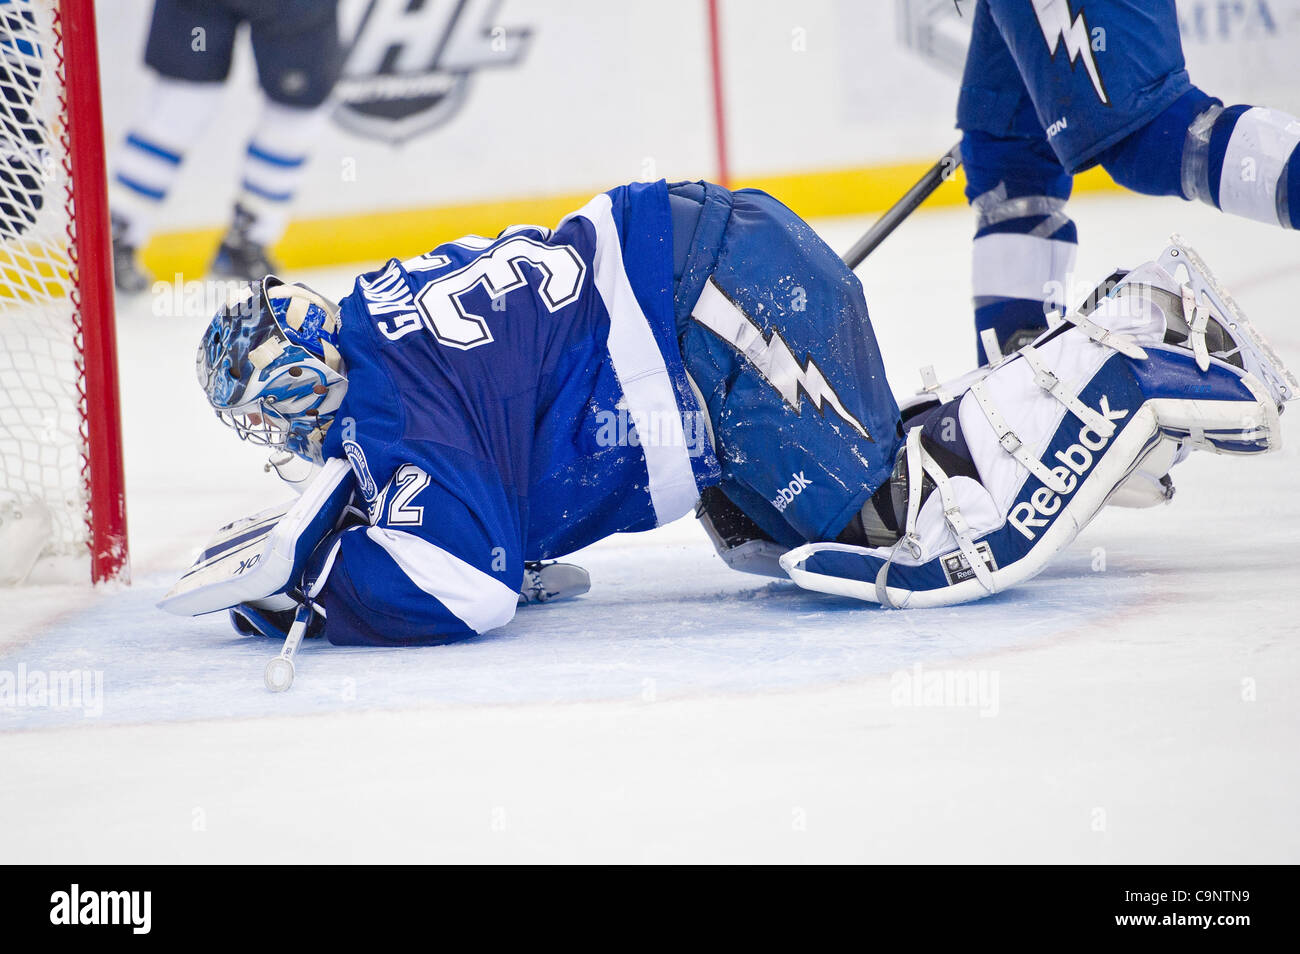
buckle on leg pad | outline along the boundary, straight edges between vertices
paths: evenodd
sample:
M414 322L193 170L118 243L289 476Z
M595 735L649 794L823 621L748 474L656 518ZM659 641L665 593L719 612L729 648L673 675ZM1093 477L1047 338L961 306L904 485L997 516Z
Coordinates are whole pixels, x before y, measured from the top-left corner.
M980 381L970 387L970 392L975 398L1003 449L1045 485L1058 494L1068 493L1064 480L1045 465L1025 447L1019 437L1011 430L989 394L986 382Z

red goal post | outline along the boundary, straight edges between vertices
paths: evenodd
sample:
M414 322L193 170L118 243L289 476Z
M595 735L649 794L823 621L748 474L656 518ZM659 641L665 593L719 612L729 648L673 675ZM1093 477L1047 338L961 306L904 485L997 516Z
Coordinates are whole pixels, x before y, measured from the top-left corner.
M84 388L83 433L92 581L96 582L129 576L120 405L116 345L111 244L107 195L104 134L100 95L98 57L93 0L59 0L65 62L74 68L65 69L68 124L68 152L75 233L72 262L75 276L74 306L81 315Z

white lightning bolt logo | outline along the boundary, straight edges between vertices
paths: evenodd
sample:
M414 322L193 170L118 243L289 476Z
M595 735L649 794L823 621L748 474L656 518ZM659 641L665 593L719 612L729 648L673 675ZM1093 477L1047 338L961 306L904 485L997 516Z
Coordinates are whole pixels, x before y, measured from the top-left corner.
M1082 12L1072 20L1068 0L1031 0L1042 32L1050 53L1054 58L1062 39L1071 64L1082 61L1103 104L1109 103L1092 50L1090 33Z
M760 328L723 293L711 278L692 312L693 319L720 337L745 355L764 379L780 394L787 405L798 413L802 392L824 416L827 406L864 439L874 441L864 426L844 406L816 363L810 358L804 363L799 361L779 333L774 331L770 339L765 339Z

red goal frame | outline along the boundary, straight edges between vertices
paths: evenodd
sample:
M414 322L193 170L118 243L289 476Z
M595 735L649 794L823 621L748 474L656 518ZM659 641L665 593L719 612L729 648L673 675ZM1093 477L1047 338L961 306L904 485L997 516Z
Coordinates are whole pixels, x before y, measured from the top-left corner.
M78 337L83 466L92 581L129 580L125 493L111 247L104 138L93 0L57 0L55 28L60 35L59 68L67 150L68 196L72 211L68 248L73 276L72 300Z

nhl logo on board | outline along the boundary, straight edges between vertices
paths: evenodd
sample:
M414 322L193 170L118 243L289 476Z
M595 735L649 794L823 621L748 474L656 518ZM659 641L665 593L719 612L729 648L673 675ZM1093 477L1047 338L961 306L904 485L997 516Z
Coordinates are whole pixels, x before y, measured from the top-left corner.
M504 26L495 18L502 0L428 0L420 5L404 0L355 0L345 12L354 14L355 25L344 22L343 35L352 37L335 92L338 104L333 118L340 126L357 135L400 144L450 121L467 99L471 76L478 69L515 66L522 60L532 39L531 28Z

